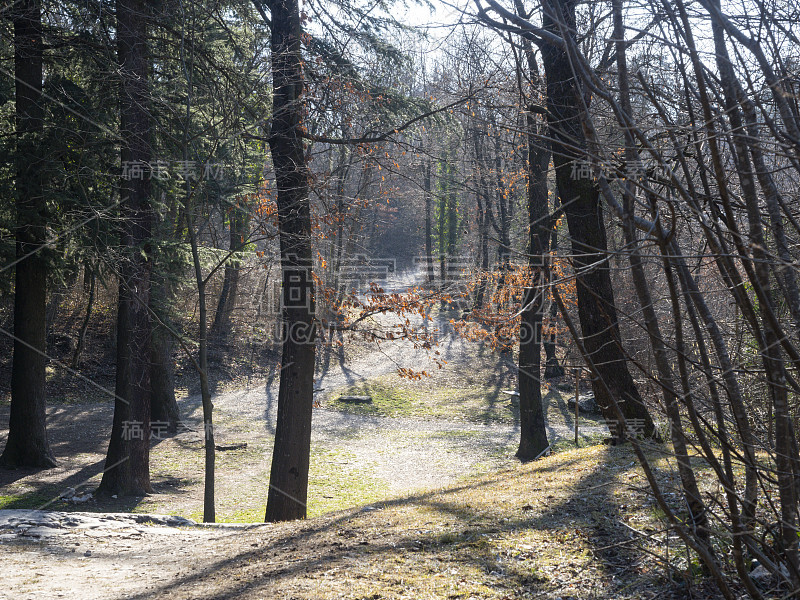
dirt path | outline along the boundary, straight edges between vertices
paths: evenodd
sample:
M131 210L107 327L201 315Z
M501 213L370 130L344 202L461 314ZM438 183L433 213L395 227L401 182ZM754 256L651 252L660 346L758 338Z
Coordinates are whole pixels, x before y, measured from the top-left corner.
M313 413L312 428L312 444L317 448L348 450L358 464L370 465L376 475L393 493L447 485L475 472L508 465L519 441L519 424L481 424L458 419L441 419L370 416L344 413L324 408L316 408ZM260 423L271 435L274 431L277 408L277 384L263 389L218 395L214 400L215 408L224 413ZM333 371L318 381L329 389L337 389L349 383L382 373L373 367L373 358L343 371ZM547 427L550 443L574 438L573 425L553 417ZM585 426L580 429L581 440L606 433L608 428L598 426ZM508 396L502 400L509 405ZM454 416L459 411L454 407Z
M449 313L439 313L428 328L436 333L438 344L427 352L402 339L375 344L356 343L319 351L314 383L322 406L313 410L312 467L309 495L309 515L372 502L390 495L442 487L472 475L512 465L519 434L514 411L503 391L516 388L514 363L452 333ZM217 454L217 513L220 520L257 522L263 518L277 409L279 371L274 365L266 380L244 389L224 390L221 382L213 400L217 443L247 447ZM53 449L61 464L58 468L40 472L0 471L0 508L41 508L74 510L82 507L63 500L61 496L84 498L100 481L113 414L111 402L51 404L48 408L48 427ZM202 413L199 395L189 395L179 401L187 428L176 436L154 440L151 456L151 476L155 493L143 498L88 502L87 509L111 512L132 511L178 515L198 519L202 510ZM417 397L436 397L436 411L422 412L422 417L352 414L330 409L330 400L343 388L380 379L386 387L406 389ZM548 438L553 442L572 437L572 424L559 393L547 395ZM411 382L392 376L400 367L432 371L433 377ZM605 434L606 428L590 422L580 430L584 438ZM473 390L471 419L467 417L461 399L464 390ZM432 352L447 365L441 371L429 360ZM0 424L8 423L8 406L0 406ZM391 326L391 317L378 317L374 326ZM401 274L397 285L408 286L413 277ZM0 446L4 443L7 432L0 429Z
M463 419L459 404L454 403L447 418L402 418L349 414L323 408L314 409L312 425L312 444L323 449L346 449L357 463L368 466L392 492L410 491L447 485L471 474L510 465L519 440L518 422L481 424ZM434 377L417 382L416 387L433 392L438 388L449 386L480 385L492 390L490 400L511 409L510 397L502 392L516 385L516 367L509 358L499 358L478 343L467 341L452 333L447 314L436 318L430 327L438 329L438 357L447 363L445 370L433 369ZM314 381L321 402L332 399L336 390L395 373L399 367L416 369L431 368L425 354L407 342L398 340L383 343L346 360L340 354L320 352ZM215 408L227 414L262 423L269 435L273 434L277 413L278 384L273 376L258 388L219 394L214 399ZM553 399L555 392L545 399L548 439L553 443L574 438L574 422ZM580 427L580 437L584 440L609 433L605 426L593 424ZM192 399L199 408L199 396ZM397 385L407 384L398 378Z
M439 349L448 366L432 379L415 383L417 394L433 394L442 389L458 390L465 385L489 389L486 399L496 414L505 415L505 422L476 422L457 417L464 413L457 403L444 416L421 418L350 414L319 407L313 413L312 464L309 513L315 514L377 500L388 495L446 486L468 476L513 464L519 429L513 419L509 398L501 391L515 385L513 368L476 344L445 335ZM219 393L214 397L217 443L247 444L246 450L218 453L217 474L218 516L222 520L259 521L263 513L277 409L278 382L274 378L249 389ZM42 472L0 471L0 507L78 509L58 498L68 492L82 498L99 483L113 412L111 403L77 404L54 404L48 408L49 428L53 449L61 464L58 468ZM190 396L180 401L188 429L176 436L154 442L151 458L151 472L155 493L145 498L109 501L88 506L93 510L154 512L199 518L202 508L202 420L199 396ZM323 390L319 397L324 403L338 389L393 373L400 366L419 367L422 357L408 343L397 341L343 360L336 356L321 360L315 384ZM548 436L552 442L572 437L572 424L551 397L547 412L549 419ZM605 433L604 427L591 426L580 429L584 438ZM8 406L0 406L0 423L7 423ZM389 385L411 385L404 381L388 377ZM8 433L0 429L0 445Z
M672 585L660 573L664 545L680 549L680 541L663 527L645 490L644 477L629 448L597 445L554 455L535 462L497 471L436 491L405 495L303 521L277 524L199 526L176 518L151 515L72 513L45 511L0 511L0 561L3 577L0 597L16 600L64 598L87 600L261 600L265 599L328 600L507 599L639 600L646 598L669 600L689 597L681 577ZM674 468L654 454L655 473L663 486L675 479ZM699 585L691 597L716 599L712 585Z
M129 598L140 594L145 595L179 577L189 574L200 566L191 559L202 555L203 560L212 560L226 548L242 540L240 534L248 529L232 527L203 528L180 519L144 515L75 513L43 511L0 510L0 553L3 565L3 586L0 590L0 598L29 599L78 598L85 600L104 598Z
M293 571L293 562L314 564L317 591L324 589L327 571L311 557L335 551L337 569L347 569L363 549L390 543L377 531L383 524L369 516L367 530L353 534L347 520L392 506L394 497L418 493L423 498L433 490L467 481L472 476L518 465L513 455L520 434L505 390L515 386L513 367L475 344L445 335L439 349L448 366L433 378L414 384L416 394L434 394L443 389L458 390L465 385L487 389L486 408L505 416L505 422L479 422L464 419L460 404L454 403L446 418L351 414L324 407L314 409L309 514L323 516L312 526L320 538L307 548L295 542L307 530L296 524L199 526L142 513L183 515L198 520L202 507L202 451L200 398L191 395L180 401L188 429L173 437L154 441L150 462L154 493L144 498L97 500L88 496L100 479L113 412L111 403L54 404L47 409L52 446L62 465L42 472L0 471L0 505L13 509L47 508L43 511L0 510L0 562L3 566L4 584L0 598L104 598L197 597L180 591L187 585L204 597L239 597L237 593L216 596L216 570L227 570L244 555L268 561L274 578ZM219 443L247 443L247 449L217 453L217 511L218 519L259 522L263 517L277 408L277 381L274 377L248 389L220 392L214 398ZM419 369L424 359L406 343L394 342L343 360L335 354L319 361L316 382L323 404L342 388L392 374L400 365ZM550 394L547 407L549 440L572 438L572 427L557 394ZM290 596L301 598L321 597L302 581ZM583 437L605 433L605 427L581 427ZM0 423L7 423L8 406L0 407ZM346 511L347 517L329 511L358 506ZM405 544L405 532L390 544ZM235 573L225 578L225 586L237 580ZM98 511L102 514L79 513L75 510ZM8 433L0 430L0 445ZM335 597L350 597L345 590Z

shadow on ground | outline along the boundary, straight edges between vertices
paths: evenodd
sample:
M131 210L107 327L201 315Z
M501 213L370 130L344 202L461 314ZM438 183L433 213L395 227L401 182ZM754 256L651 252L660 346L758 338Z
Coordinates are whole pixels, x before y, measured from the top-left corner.
M622 523L626 518L618 497L619 483L633 474L629 449L603 448L594 467L587 467L579 455L572 459L552 459L529 468L522 486L513 472L500 472L469 484L411 496L303 523L280 525L242 541L245 548L197 566L196 570L141 594L121 596L130 599L161 598L225 599L274 597L311 598L399 598L403 597L480 598L566 597L573 598L684 598L692 594L685 582L667 583L655 569L652 557L640 548L641 539ZM713 588L701 583L702 598L714 598ZM558 487L543 483L559 477Z

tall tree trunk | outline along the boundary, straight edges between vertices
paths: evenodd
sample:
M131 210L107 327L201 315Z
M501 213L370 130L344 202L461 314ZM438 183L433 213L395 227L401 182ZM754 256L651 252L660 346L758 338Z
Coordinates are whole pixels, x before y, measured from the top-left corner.
M622 347L608 260L606 233L597 185L591 178L576 176L587 157L585 136L581 124L584 99L581 86L573 70L566 48L545 42L541 47L547 82L547 111L558 192L567 220L571 237L578 301L578 311L582 334L583 344L605 385L593 380L593 389L599 405L617 440L624 440L626 432L617 421L612 402L617 401L628 424L645 437L657 437L655 426L629 372ZM574 35L575 27L575 0L547 0L542 21L545 29L559 36Z
M46 241L46 205L42 180L43 162L41 140L43 128L41 95L42 91L43 61L41 11L40 0L21 0L11 9L14 28L17 144L15 160L16 172L16 254L14 312L14 337L11 382L11 401L8 439L0 463L13 468L22 466L50 468L56 465L47 439L45 382L46 364L46 296L47 262L41 251Z
M196 366L200 380L204 430L204 499L203 522L208 523L215 523L215 439L213 425L213 407L208 378L208 336L206 292L206 281L202 273L195 224L197 220L196 215L189 216L187 212L188 229L193 261L195 279L198 295L198 362ZM187 182L187 204L192 201L192 190Z
M516 456L523 461L535 460L548 446L541 390L541 348L544 301L549 276L547 256L550 228L547 176L550 159L550 147L539 142L541 129L533 113L528 110L524 112L526 141L529 242L528 246L528 265L531 279L524 293L520 327L520 339L518 369L520 400L520 442ZM535 92L534 88L540 81L539 71L530 41L523 38L524 63L526 67L530 88L527 98L532 98ZM517 61L517 79L522 103L526 104L526 92L522 85L523 62ZM518 0L515 4L517 12L522 13L522 2ZM508 224L504 222L505 240L508 244ZM508 221L504 210L502 220Z
M185 214L188 234L191 250L198 301L198 360L194 362L200 381L203 421L204 471L204 489L203 522L212 523L216 522L215 501L215 437L213 425L213 407L208 376L208 337L207 278L203 276L198 243L197 224L201 210L200 203L195 200L197 188L188 178L185 182ZM188 162L190 157L190 139L189 125L192 119L194 92L194 38L191 39L190 59L183 58L185 66L184 70L187 88L184 108L183 153L183 160ZM191 17L190 31L194 31L193 27L196 22L196 14L193 10Z
M546 358L545 374L544 375L545 379L550 379L562 377L565 373L564 369L559 362L556 352L556 345L557 337L555 324L558 313L557 304L551 300L548 316L548 332L543 341ZM550 237L550 252L552 257L555 258L558 252L558 237L557 228L553 227ZM553 272L550 270L549 274L548 290L552 286L556 285Z
M236 304L241 268L241 262L235 255L231 255L225 265L223 284L211 331L212 336L223 337L227 334L230 327L231 317ZM241 250L249 234L248 229L249 222L248 213L242 208L236 206L231 211L229 218L229 250L232 252Z
M429 284L433 283L435 279L435 274L433 262L432 235L432 218L431 214L432 208L432 182L431 173L432 167L430 159L424 166L424 185L425 207L425 259L426 279Z
M520 341L518 369L520 400L520 442L516 455L520 460L527 461L537 458L548 446L541 392L541 345L544 299L547 288L546 255L549 234L547 173L550 156L549 148L536 147L534 135L537 127L533 115L529 113L526 117L528 133L528 196L529 246L528 263L531 274L530 286L525 289L520 327Z
M283 283L283 332L282 364L278 400L278 413L265 521L280 521L305 518L309 467L315 355L314 286L312 277L311 228L308 173L300 131L303 112L302 96L304 81L300 48L301 27L298 0L268 0L271 13L273 92L273 118L269 142L276 176L278 213Z
M149 313L151 261L149 243L152 219L149 177L121 180L121 229L120 236L123 254L119 264L119 289L117 331L115 402L113 425L103 474L98 493L110 495L142 495L151 491L149 468L150 426L150 326ZM151 155L150 136L151 118L147 108L149 96L146 16L149 4L143 0L116 0L118 54L121 76L120 105L120 127L123 138L121 154L122 166L149 164Z

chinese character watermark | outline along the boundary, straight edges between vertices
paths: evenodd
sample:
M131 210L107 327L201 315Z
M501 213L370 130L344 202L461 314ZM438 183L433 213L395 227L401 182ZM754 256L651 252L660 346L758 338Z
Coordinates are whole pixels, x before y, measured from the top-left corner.
M189 160L170 161L158 159L149 163L144 161L121 161L121 178L125 180L141 180L145 179L163 181L171 179L171 172L177 175L180 180L187 182L195 182L201 179L205 181L220 180L224 179L224 165L220 163L203 163L199 165L197 161Z
M144 439L144 423L139 421L122 421L122 436L123 440L127 440Z
M145 425L144 421L128 420L122 422L122 439L128 441L137 439L141 440L145 440ZM165 421L151 421L150 424L149 440L163 440L170 437L169 428L169 422ZM201 429L198 427L194 427L182 420L178 425L176 433L200 433ZM211 439L214 429L211 422L204 422L202 429L206 440Z
M605 423L613 437L622 437L621 433L626 437L637 439L644 437L646 421L640 418L629 418L622 421L615 419L606 419Z
M584 160L577 160L571 164L571 179L575 180L592 179L594 178L591 162Z

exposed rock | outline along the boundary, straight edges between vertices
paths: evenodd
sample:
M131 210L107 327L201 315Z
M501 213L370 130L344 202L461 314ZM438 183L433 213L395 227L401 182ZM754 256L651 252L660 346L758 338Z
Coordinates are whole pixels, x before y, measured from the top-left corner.
M215 449L219 451L226 451L243 449L247 449L247 445L246 441L241 443L225 444L215 444Z
M593 395L583 395L578 397L578 405L579 413L584 414L598 415L601 414L599 408ZM567 403L570 410L574 412L575 408L575 400L574 397L569 399Z
M135 518L136 523L160 525L170 527L193 526L198 524L194 521L183 517L172 515L156 515L145 514L141 515L130 515Z
M11 533L28 537L49 537L61 531L84 532L91 530L121 530L136 531L145 528L151 531L155 531L152 526L163 528L188 527L198 525L193 521L179 516L119 513L71 513L59 511L7 509L0 511L0 528L6 536Z
M520 394L518 391L506 390L502 390L502 393L511 396L510 401L510 406L519 406L520 398Z
M753 563L754 567L750 573L750 577L757 585L763 589L774 588L779 582L779 578L756 560L754 560ZM790 578L787 567L782 563L780 566L780 572L783 578L788 582Z
M372 396L340 396L337 401L350 404L372 404Z
M67 488L67 490L60 495L59 498L64 501L71 502L77 504L84 503L88 502L94 498L92 493L81 494L77 492L74 488Z

